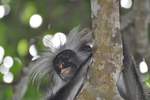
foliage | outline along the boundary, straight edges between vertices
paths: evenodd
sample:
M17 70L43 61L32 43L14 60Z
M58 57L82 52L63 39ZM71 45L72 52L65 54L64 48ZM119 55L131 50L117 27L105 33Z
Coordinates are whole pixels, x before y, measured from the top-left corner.
M31 60L31 58L28 51L30 45L32 44L36 44L38 49L38 51L42 51L43 48L41 44L42 36L45 34L53 34L56 32L61 31L66 33L75 26L80 24L83 26L88 26L90 21L90 5L89 0L81 0L83 1L77 0L78 1L70 0L41 0L43 1L37 0L1 0L1 5L9 5L10 9L10 11L7 15L0 19L0 46L4 47L6 56L7 55L11 55L14 59L14 64L12 68L11 67L11 71L14 75L14 80L12 84L5 84L2 79L3 76L0 73L0 100L12 100L14 85L20 80L24 66L28 65L28 64ZM32 99L38 100L42 96L41 92L36 89L36 86L32 86L30 85L28 90L24 98L24 100L34 100ZM40 14L43 18L43 23L39 28L35 29L31 28L29 24L30 18L33 14Z

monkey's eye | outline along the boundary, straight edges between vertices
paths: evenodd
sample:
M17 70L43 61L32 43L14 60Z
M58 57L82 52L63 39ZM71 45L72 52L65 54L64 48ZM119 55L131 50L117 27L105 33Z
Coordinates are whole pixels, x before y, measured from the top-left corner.
M90 45L85 45L81 46L80 50L82 51L91 52L92 52L92 49Z

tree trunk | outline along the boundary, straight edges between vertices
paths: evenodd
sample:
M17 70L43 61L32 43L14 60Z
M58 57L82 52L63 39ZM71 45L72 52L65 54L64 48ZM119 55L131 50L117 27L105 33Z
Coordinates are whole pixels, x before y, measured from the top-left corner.
M94 60L93 64L90 68L89 77L89 79L81 93L79 97L78 96L79 100L122 100L122 99L119 94L116 85L117 79L121 70L123 57L122 44L120 31L119 10L119 0L91 0L92 18L92 27L94 31L95 41L97 49L95 53L94 51Z

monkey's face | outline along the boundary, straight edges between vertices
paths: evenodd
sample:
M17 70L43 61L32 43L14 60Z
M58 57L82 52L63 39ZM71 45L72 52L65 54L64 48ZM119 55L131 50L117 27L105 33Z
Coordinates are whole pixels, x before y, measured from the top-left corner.
M90 46L86 45L82 45L78 50L80 52L76 53L75 51L68 49L61 52L54 58L53 63L54 68L57 73L60 77L62 79L66 81L71 79L75 74L78 69L80 68L82 63L86 61L89 56L90 56L92 51ZM82 54L82 58L81 56Z
M61 52L54 58L53 63L54 68L57 73L61 78L61 79L66 80L67 80L73 77L73 76L77 69L77 64L79 63L76 53L74 51L67 49L69 50L65 50Z

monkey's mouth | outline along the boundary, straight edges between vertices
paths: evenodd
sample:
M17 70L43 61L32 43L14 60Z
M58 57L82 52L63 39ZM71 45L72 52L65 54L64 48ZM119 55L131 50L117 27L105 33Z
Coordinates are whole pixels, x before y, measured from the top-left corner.
M72 69L70 67L68 68L61 69L61 73L60 74L65 77L71 76L72 72Z
M74 75L76 68L74 64L69 64L69 66L65 66L64 64L60 64L59 67L59 74L62 79L69 79L74 76Z

